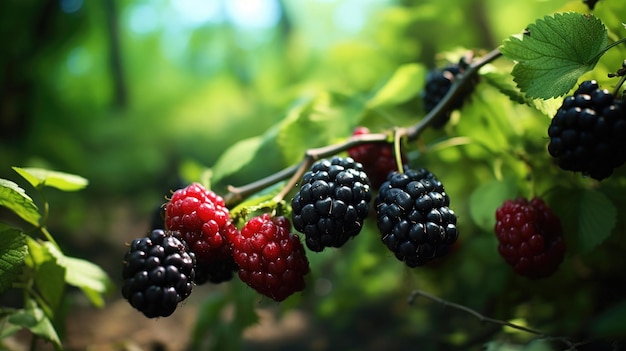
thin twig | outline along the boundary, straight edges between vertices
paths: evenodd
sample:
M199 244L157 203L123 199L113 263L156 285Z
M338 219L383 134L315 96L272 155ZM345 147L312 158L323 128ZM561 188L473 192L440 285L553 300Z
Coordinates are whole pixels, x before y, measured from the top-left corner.
M464 92L464 87L471 83L480 68L496 59L502 55L498 49L495 49L470 64L468 68L458 77L454 81L447 93L437 105L418 123L411 127L407 128L405 132L409 140L414 140L441 115L452 109L452 106L455 102Z
M506 321L488 317L475 310L463 305L458 304L441 298L421 290L415 289L410 294L408 298L408 303L413 304L418 297L424 297L430 300L438 303L446 307L451 307L471 315L478 319L479 321L507 327L529 333L535 335L539 338L558 341L568 346L569 350L575 350L577 346L585 344L587 342L580 342L576 343L565 337L557 337L548 335L538 330L516 324Z

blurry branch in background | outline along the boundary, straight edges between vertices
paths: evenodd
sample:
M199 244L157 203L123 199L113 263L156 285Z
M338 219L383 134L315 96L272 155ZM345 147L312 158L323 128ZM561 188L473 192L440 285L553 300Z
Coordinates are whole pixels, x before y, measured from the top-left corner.
M106 21L107 31L109 39L109 60L112 73L113 85L113 93L114 97L113 106L119 108L126 108L128 101L128 97L126 85L126 82L122 60L118 14L118 9L115 0L104 0L104 5Z
M540 331L527 327L506 321L488 317L469 307L452 302L433 295L422 290L416 289L410 293L408 300L408 304L413 305L418 297L423 297L440 304L446 307L450 307L457 310L462 311L473 316L482 322L485 322L503 327L507 327L535 335L541 339L558 341L566 345L569 348L566 350L576 350L577 347L589 343L588 341L578 342L574 342L565 337L556 337L547 335Z

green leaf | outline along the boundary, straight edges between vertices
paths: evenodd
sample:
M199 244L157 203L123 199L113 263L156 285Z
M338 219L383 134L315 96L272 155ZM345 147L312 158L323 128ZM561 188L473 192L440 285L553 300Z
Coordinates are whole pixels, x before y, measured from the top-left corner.
M70 285L80 288L94 306L101 307L105 304L102 295L110 290L112 283L106 272L100 267L92 262L81 259L66 256L51 243L47 242L43 245L45 245L52 255L56 258L59 265L65 268L66 272L65 277L65 282Z
M606 28L600 20L592 15L572 12L567 12L545 17L528 26L529 34L521 37L513 36L506 40L500 50L507 57L517 62L514 67L512 73L519 89L529 97L545 99L562 96L572 89L581 75L593 69L607 46L608 37Z
M622 335L626 332L626 301L623 301L608 309L593 320L591 324L591 329L597 336L606 337Z
M0 205L5 207L12 211L25 221L33 225L37 226L41 217L37 207L31 198L26 194L25 190L20 187L14 182L4 179L0 179Z
M88 183L88 180L82 177L76 175L55 171L37 168L25 168L13 167L14 170L30 183L33 187L37 188L41 186L47 186L56 188L65 191L75 191L80 190L86 187Z
M548 99L532 99L519 91L515 86L515 84L511 75L507 73L506 74L494 72L486 72L481 75L485 82L497 89L503 94L509 97L513 101L518 103L527 105L537 110L547 116L553 117L562 103L561 99L552 98Z
M8 316L7 321L9 324L26 328L34 334L43 338L53 343L57 349L61 349L61 342L58 334L51 321L45 314L32 300L28 300L26 308L19 310Z
M502 180L496 180L483 184L473 191L470 197L470 215L472 219L478 226L487 231L492 232L495 225L495 210L507 199L514 198L517 193L517 186L515 178L506 178Z
M420 92L423 87L423 83L425 79L425 68L421 65L413 63L399 66L388 81L384 84L366 104L367 108L374 108L382 106L399 104L405 102L414 97Z
M286 164L294 164L301 160L308 149L326 146L334 143L350 135L355 124L359 114L352 110L347 98L338 94L323 92L313 99L293 108L285 119L280 124L276 142L282 151Z
M0 233L0 294L10 288L15 280L16 277L20 272L28 252L26 244L26 235L18 230L6 230L1 232Z
M227 176L235 173L255 158L257 152L261 146L263 141L263 137L258 136L238 141L222 153L220 157L212 168L212 181L216 183L221 179Z
M578 221L579 227L578 238L580 247L583 252L589 252L606 240L611 234L617 220L617 211L613 203L603 193L593 190L585 190L581 192L578 205Z
M59 265L54 258L53 258L44 262L38 266L35 276L35 283L43 298L49 307L51 312L54 313L57 309L65 292L65 283L64 278L66 269Z
M58 264L57 258L53 256L49 249L52 245L47 245L50 243L42 243L29 237L26 239L31 267L34 272L34 283L44 301L38 301L45 312L52 318L55 311L59 305L65 291L65 268Z
M205 337L212 332L214 327L219 324L222 317L222 311L226 305L226 297L223 292L217 291L204 299L198 311L198 317L196 321L191 335L192 337L192 348L197 349Z

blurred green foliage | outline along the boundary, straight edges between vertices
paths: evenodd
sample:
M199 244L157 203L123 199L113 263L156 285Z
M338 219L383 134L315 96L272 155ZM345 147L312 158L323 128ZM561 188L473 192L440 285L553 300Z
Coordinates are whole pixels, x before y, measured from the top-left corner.
M581 0L515 1L482 0L258 1L275 10L265 24L227 14L228 1L144 1L12 0L0 2L0 67L0 177L7 177L11 166L49 168L82 175L91 181L89 188L74 197L64 198L51 222L76 250L123 250L122 242L143 235L154 210L178 184L199 179L207 168L214 168L212 189L223 194L228 185L245 185L296 163L306 149L343 141L358 124L377 131L416 124L424 114L420 99L427 70L456 60L468 50L476 50L476 56L492 49L543 16L562 11L589 12ZM283 310L302 309L321 322L332 349L366 349L379 333L404 346L428 350L479 349L488 342L488 350L548 350L548 342L530 342L534 336L482 323L475 318L420 298L410 307L405 299L416 287L497 318L530 325L550 335L568 335L574 340L604 338L624 339L623 222L625 173L623 169L601 185L554 168L546 152L546 129L559 101L532 101L531 106L519 104L502 93L508 88L515 101L511 61L499 60L481 70L481 83L466 105L443 130L427 130L417 142L407 146L412 166L427 167L443 181L459 219L461 237L456 252L434 265L412 270L405 267L382 246L373 220L368 220L362 233L342 249L308 255L312 267L307 290L280 305ZM558 273L548 281L530 282L514 275L498 255L493 229L495 208L507 197L542 195L564 220L569 255ZM248 301L244 285L235 283L210 292L203 304L191 345L222 345L223 340L238 340L241 331L255 320L248 306L271 306L271 302ZM602 0L594 12L609 28L609 41L624 37L623 16L626 6L615 0ZM585 74L608 86L615 83L605 76L620 67L626 51L619 47L602 57L592 72ZM233 303L245 316L224 326L217 316ZM115 222L120 207L142 222L126 228ZM95 257L116 276L120 255L109 254ZM597 228L607 217L616 217L616 226ZM124 231L109 239L113 230Z

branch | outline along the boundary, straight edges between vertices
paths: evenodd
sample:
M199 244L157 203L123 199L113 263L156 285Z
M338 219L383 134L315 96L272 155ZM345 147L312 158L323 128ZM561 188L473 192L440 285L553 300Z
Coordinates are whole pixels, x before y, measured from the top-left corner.
M454 80L452 85L444 97L435 108L434 108L417 124L411 127L407 128L405 132L409 140L416 140L422 132L435 120L441 115L452 109L452 106L458 97L463 93L464 87L471 83L471 81L477 73L480 68L496 59L502 55L498 49L495 49L484 56L472 63L461 76Z
M506 321L488 317L471 308L452 302L446 300L433 295L421 290L415 289L410 294L408 298L408 303L412 305L418 297L423 297L447 307L451 307L464 312L473 316L480 321L511 328L535 335L539 338L559 341L568 346L569 350L575 350L576 347L588 343L584 342L575 343L565 337L556 337L545 334L541 331Z
M297 183L302 175L315 160L332 156L359 145L374 143L389 143L397 139L405 137L409 140L416 140L423 131L439 116L450 110L455 101L463 92L463 88L470 83L480 68L501 56L499 49L495 49L473 62L454 82L447 93L437 106L415 125L407 128L399 128L389 133L378 133L358 135L349 137L345 142L307 150L302 160L297 164L284 169L276 173L251 183L239 187L227 186L228 193L223 196L227 206L231 207L237 205L247 197L273 184L292 177L286 187L276 196L274 200L282 200Z

